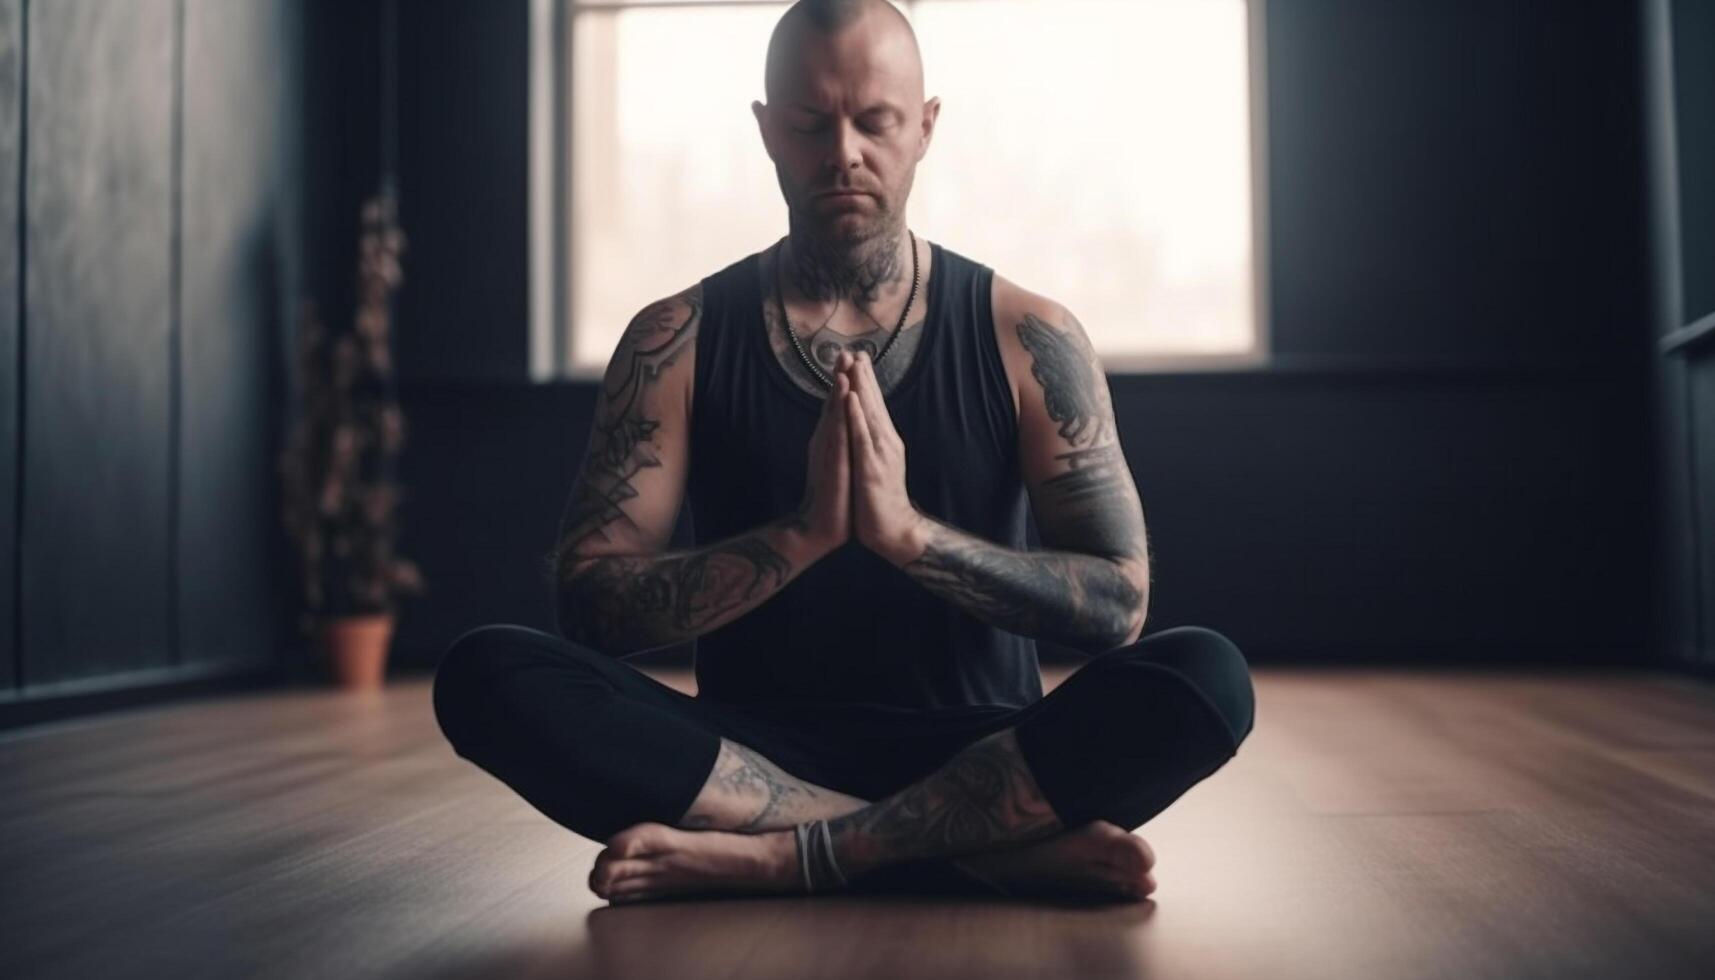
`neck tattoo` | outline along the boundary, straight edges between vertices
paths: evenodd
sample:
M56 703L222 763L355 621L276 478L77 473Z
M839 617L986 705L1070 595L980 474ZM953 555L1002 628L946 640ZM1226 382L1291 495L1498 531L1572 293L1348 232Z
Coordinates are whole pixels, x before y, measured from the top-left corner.
M833 388L833 381L806 353L791 323L784 301L784 291L780 284L779 268L781 264L777 249L775 265L775 296L782 325L793 348L804 365L824 388ZM920 279L917 249L913 232L910 237L912 264L912 279L909 294L899 316L899 321L881 350L872 357L872 365L879 365L903 332L906 320L917 295Z
M789 271L793 284L805 298L816 301L849 299L861 307L875 303L883 287L900 282L903 272L899 250L902 229L894 229L852 249L833 247L816 236L792 229L787 237L790 247Z

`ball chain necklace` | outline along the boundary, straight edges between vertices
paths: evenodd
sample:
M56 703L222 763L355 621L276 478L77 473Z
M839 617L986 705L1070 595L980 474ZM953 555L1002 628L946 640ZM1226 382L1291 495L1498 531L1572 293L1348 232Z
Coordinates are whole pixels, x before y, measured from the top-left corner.
M781 284L780 269L784 243L777 248L774 282L777 302L786 333L801 360L824 387L832 388L834 384L808 356L794 330L786 311ZM919 265L914 233L909 231L913 264L913 276L910 294L893 333L872 361L872 366L880 363L898 338L903 329L908 314L914 302L919 287Z

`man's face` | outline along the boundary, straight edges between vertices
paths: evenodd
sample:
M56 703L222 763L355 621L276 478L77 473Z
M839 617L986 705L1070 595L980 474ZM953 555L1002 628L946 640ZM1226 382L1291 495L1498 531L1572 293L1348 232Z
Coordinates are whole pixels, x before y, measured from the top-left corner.
M917 164L926 151L940 100L923 104L921 70L908 36L887 26L882 17L868 16L832 37L807 31L800 36L801 44L767 105L752 104L794 224L830 243L855 245L900 226Z

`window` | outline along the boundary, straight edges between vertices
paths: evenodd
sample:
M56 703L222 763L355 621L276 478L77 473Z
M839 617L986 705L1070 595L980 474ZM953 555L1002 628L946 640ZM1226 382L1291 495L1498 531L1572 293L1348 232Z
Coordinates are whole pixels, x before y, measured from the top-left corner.
M1261 0L920 0L898 4L914 24L925 58L926 94L944 102L933 143L918 167L907 216L919 234L990 266L1022 285L1062 302L1078 316L1110 371L1257 362L1263 347L1256 121L1253 112ZM789 4L740 0L629 2L536 1L533 151L533 370L537 377L598 375L635 311L784 236L787 213L749 106L762 97L764 52L774 23Z

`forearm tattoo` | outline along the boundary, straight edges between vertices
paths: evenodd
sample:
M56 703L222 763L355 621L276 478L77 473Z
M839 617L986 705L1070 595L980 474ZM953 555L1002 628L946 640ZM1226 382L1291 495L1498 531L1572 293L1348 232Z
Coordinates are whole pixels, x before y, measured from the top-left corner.
M560 625L567 638L615 655L644 651L699 636L751 609L782 588L793 575L792 564L755 531L695 551L653 556L605 556L592 561L562 587Z
M645 650L697 636L764 600L791 578L791 564L756 531L694 551L655 555L589 554L591 542L611 542L620 526L634 533L638 527L626 509L639 494L635 482L642 471L662 466L656 441L661 424L650 397L682 352L693 345L703 304L700 286L645 308L627 325L603 382L585 456L562 518L549 570L555 590L560 628L568 637L613 654Z
M828 821L842 865L864 865L931 856L953 856L1026 843L1064 829L1019 751L1013 729L1007 729L968 745L933 774L882 800Z
M1069 329L1061 330L1028 313L1017 326L1019 341L1032 358L1031 375L1041 387L1044 409L1069 449L1053 457L1065 469L1043 479L1033 494L1038 530L1050 550L1022 551L1002 547L933 520L925 553L903 568L928 588L994 626L1096 653L1123 643L1144 611L1146 598L1127 568L1147 568L1148 545L1140 500L1117 439L1111 403L1097 358L1068 312Z
M1095 654L1120 645L1128 637L1144 598L1118 565L1098 556L1050 551L1020 551L993 544L931 519L929 541L922 555L903 566L904 571L933 592L985 622L1014 633L1044 639Z

